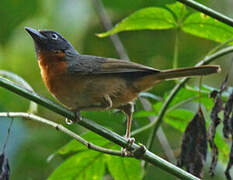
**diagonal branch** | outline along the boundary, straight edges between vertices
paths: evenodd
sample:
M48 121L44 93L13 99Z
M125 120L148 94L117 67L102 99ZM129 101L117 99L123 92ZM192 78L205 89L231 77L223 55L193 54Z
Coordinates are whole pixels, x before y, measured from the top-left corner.
M213 9L207 7L193 0L176 0L194 9L212 17L220 21L221 22L222 22L233 27L233 19L230 18L218 12L213 10Z
M61 125L49 120L35 115L30 113L18 112L1 112L0 115L0 117L12 117L10 118L20 117L25 119L29 119L35 121L48 125L56 129L57 130L62 132L68 135L74 139L75 139L84 145L89 149L91 149L104 153L112 155L122 156L122 153L119 151L117 151L101 147L87 141L72 131Z

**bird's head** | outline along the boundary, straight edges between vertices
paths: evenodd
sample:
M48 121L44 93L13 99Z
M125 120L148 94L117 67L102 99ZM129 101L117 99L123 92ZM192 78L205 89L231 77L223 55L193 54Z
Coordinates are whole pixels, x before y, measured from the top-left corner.
M63 36L58 33L54 31L48 30L38 30L38 31L34 29L29 27L25 27L25 29L30 35L33 39L34 40L35 48L37 55L40 55L40 53L45 53L43 52L50 53L60 56L74 56L78 54L78 53L72 46Z

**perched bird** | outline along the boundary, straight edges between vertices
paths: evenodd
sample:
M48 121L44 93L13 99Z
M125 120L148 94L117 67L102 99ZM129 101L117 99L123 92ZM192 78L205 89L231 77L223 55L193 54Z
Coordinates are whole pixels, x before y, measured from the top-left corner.
M169 79L191 76L197 76L206 75L219 72L221 67L213 65L208 65L196 67L165 70L161 70L127 61L123 60L86 55L79 54L66 39L56 32L48 30L37 30L27 27L26 26L26 31L30 34L34 41L35 48L42 77L45 84L54 97L71 110L77 113L79 117L79 111L94 111L114 109L118 109L124 112L128 117L126 133L126 138L130 138L130 131L133 108L133 100L135 100L140 92L145 91L153 87L159 82Z

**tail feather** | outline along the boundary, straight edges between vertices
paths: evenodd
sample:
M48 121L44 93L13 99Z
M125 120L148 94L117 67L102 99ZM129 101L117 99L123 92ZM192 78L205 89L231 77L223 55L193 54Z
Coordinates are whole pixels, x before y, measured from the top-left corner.
M186 68L173 69L169 70L162 71L159 73L154 75L156 80L171 79L183 77L198 76L206 75L219 72L221 70L220 66L212 65L204 65L202 66Z
M171 79L184 77L199 76L211 74L216 73L221 71L221 70L220 66L214 65L204 65L202 66L186 68L183 68L167 70L153 73L155 74L147 75L135 81L134 86L137 90L142 91L144 91L152 87L157 83L163 80L167 80Z

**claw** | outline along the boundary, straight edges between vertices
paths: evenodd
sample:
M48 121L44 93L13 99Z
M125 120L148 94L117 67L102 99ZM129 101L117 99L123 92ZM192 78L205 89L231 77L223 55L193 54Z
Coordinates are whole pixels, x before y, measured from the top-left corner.
M73 121L67 118L66 117L65 121L67 125L71 125L72 123L81 121L82 119L81 115L80 117L80 112L78 111L79 112L75 112L75 120L73 120Z
M67 118L66 117L65 121L67 125L69 125L73 124L73 121Z
M135 142L135 138L131 137L132 138L128 138L128 145L131 146L133 146L131 145Z
M78 112L75 112L75 120L76 118L75 122L78 122L82 120L82 118L80 114L80 111L76 111Z

